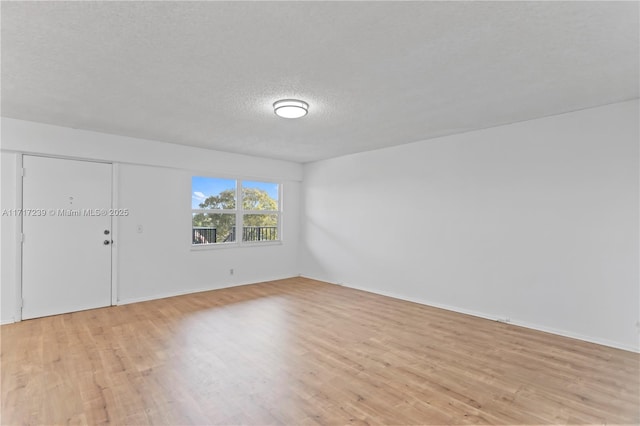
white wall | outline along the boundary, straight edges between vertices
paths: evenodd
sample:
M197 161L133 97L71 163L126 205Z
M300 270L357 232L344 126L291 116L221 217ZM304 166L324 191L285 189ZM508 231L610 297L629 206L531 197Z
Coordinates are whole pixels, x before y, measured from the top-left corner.
M22 153L40 154L107 161L116 163L118 179L116 187L118 208L129 208L130 216L118 218L114 238L117 255L117 294L119 303L123 303L298 275L300 181L303 167L294 163L226 153L29 122L2 118L2 208L15 207L17 182L16 159ZM216 248L209 250L190 250L191 176L195 175L220 175L279 181L283 183L283 244L255 247ZM0 320L4 323L16 320L16 296L19 292L17 272L15 265L17 247L15 239L17 219L2 217L1 283ZM143 233L137 233L137 225L143 225ZM228 273L233 267L234 275Z
M207 250L191 250L191 171L131 165L120 165L119 170L120 187L119 202L121 208L129 208L131 216L119 219L118 230L119 288L118 295L120 301L129 302L143 300L159 296L270 280L298 275L297 262L299 235L299 182L287 181L283 183L283 245L235 248L219 247ZM142 225L143 233L137 233L137 225ZM234 274L230 276L230 269L234 269Z
M639 220L639 108L637 100L628 102L308 164L304 167L301 270L303 275L358 288L492 318L509 318L514 323L637 351L640 347L637 323L640 319L638 250Z
M83 158L125 163L160 166L205 172L214 170L218 173L250 175L254 177L300 181L302 177L302 167L297 163L222 152L141 139L74 129L1 117L2 141L1 150L5 152L19 152Z

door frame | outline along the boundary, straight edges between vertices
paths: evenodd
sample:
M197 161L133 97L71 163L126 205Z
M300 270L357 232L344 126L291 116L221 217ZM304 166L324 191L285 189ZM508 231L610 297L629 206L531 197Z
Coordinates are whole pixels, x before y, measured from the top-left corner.
M118 200L119 164L109 161L66 156L58 156L39 154L35 154L22 152L16 155L16 206L23 210L23 179L24 173L23 160L25 155L55 159L82 161L95 163L110 164L112 168L111 193L111 209L119 209ZM23 295L22 291L23 253L23 216L18 214L15 228L16 234L16 280L15 287L16 301L15 322L22 322L22 317ZM111 232L113 240L111 247L111 306L117 305L118 297L118 248L119 244L118 237L118 232L119 216L111 216Z

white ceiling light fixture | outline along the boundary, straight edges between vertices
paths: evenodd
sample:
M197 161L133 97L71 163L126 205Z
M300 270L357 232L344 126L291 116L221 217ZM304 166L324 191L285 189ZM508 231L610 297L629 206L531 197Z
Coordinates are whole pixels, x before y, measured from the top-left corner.
M274 109L274 113L280 117L285 118L289 118L291 119L304 117L308 112L309 105L305 102L300 100L292 99L285 99L276 101L273 105Z

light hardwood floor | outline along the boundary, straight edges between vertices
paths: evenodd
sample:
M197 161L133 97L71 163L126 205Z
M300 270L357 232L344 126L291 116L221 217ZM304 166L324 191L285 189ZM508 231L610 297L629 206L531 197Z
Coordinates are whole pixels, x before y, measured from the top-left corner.
M1 327L2 424L254 424L320 425L347 424L639 424L640 355L307 279L296 278L26 321Z

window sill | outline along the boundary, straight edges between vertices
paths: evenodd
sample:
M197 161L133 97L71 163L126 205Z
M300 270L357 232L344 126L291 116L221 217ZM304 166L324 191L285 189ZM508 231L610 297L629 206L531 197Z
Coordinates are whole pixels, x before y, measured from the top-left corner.
M284 243L280 240L276 241L251 242L241 243L221 243L213 244L191 245L190 251L203 251L224 249L241 248L249 248L269 246L278 246Z

